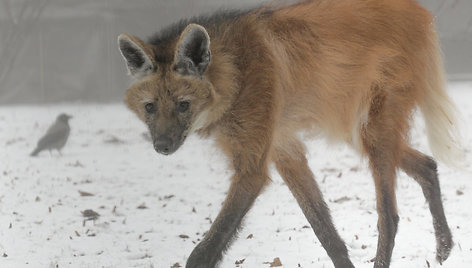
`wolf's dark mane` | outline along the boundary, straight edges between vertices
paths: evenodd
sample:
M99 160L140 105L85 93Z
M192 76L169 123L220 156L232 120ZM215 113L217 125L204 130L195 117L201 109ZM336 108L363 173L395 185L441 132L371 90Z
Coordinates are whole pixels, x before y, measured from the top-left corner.
M147 39L148 43L153 45L158 46L168 43L178 38L186 27L191 23L198 24L204 27L208 30L216 30L216 27L224 24L233 22L246 15L253 13L258 13L259 16L265 16L270 15L277 10L284 7L305 4L306 1L299 1L301 0L282 4L279 2L275 1L271 4L264 4L242 9L220 9L214 12L191 17L192 18L184 18L176 22L164 27L160 30L152 35Z
M201 25L206 28L210 28L214 25L218 25L226 21L233 21L251 12L254 9L247 9L245 10L220 10L214 13L205 15L201 15L183 19L177 22L165 27L161 30L150 37L148 40L150 44L158 46L162 44L167 43L179 37L187 25L194 23Z

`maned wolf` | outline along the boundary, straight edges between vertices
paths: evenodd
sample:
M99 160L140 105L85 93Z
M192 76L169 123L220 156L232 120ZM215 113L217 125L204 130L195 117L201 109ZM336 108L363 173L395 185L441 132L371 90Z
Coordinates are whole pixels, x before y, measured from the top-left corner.
M221 210L202 242L193 250L186 263L186 268L211 268L216 266L235 235L244 216L269 180L268 165L272 162L294 195L315 233L336 267L354 267L349 258L347 248L333 225L329 211L307 162L305 145L299 139L300 133L321 135L333 141L342 141L352 146L363 156L368 157L376 187L379 236L374 268L389 267L398 221L395 191L396 169L401 168L420 184L431 211L437 244L437 259L440 263L448 258L453 242L443 210L435 160L408 146L408 134L412 112L418 105L424 116L432 153L441 160L453 162L461 153L454 136L455 123L453 116L455 109L444 89L443 68L432 16L414 0L316 0L285 4L271 4L250 10L226 12L183 20L157 33L146 42L125 33L118 37L119 47L128 67L129 73L136 80L126 92L126 104L148 125L156 152L168 155L176 151L190 133L214 137L221 150L227 155L234 171L230 188Z

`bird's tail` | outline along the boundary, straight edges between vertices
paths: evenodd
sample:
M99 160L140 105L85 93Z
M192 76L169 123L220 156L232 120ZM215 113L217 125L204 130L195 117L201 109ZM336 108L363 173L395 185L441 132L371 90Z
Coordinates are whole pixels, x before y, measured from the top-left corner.
M33 157L38 155L38 154L41 150L38 148L37 148L32 152L31 152L30 156L34 156Z

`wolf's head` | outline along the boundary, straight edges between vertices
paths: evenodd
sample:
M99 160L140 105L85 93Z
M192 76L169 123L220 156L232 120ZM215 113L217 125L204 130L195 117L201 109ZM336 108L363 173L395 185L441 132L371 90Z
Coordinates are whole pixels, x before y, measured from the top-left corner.
M206 30L201 26L192 23L185 28L180 37L165 48L159 48L143 41L136 37L125 34L121 34L118 38L119 48L126 62L129 73L136 80L127 91L125 101L130 109L134 111L142 121L146 123L150 131L156 152L167 155L176 151L183 143L189 133L202 128L206 126L209 105L214 101L214 87L204 75L210 62L210 39Z

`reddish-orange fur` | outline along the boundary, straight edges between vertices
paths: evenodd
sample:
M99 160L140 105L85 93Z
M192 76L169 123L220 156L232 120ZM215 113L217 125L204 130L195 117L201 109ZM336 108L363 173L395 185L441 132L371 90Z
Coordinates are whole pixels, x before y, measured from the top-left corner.
M324 201L306 161L304 144L299 140L299 133L324 136L331 142L345 142L369 158L376 187L379 218L379 241L375 267L389 267L398 220L394 188L397 168L402 168L421 184L431 208L438 240L438 261L446 259L453 244L442 209L434 161L409 147L407 139L411 114L417 105L424 109L426 119L431 122L431 110L444 110L444 116L453 118L448 112L453 108L443 89L442 66L432 16L413 0L318 0L283 6L267 6L252 11L236 19L213 25L205 25L210 41L211 61L201 77L183 75L174 71L177 60L176 50L181 47L185 36L195 25L188 26L179 37L154 46L129 36L152 59L157 71L135 82L128 91L126 97L127 104L144 121L148 120L142 104L155 101L161 115L154 123L157 129L172 125L173 99L187 98L191 104L190 131L216 137L217 143L230 160L235 171L227 198L220 213L203 243L199 244L190 257L186 267L214 267L236 231L242 218L268 180L268 165L272 160L296 198L318 237L337 267L352 267L344 244L337 234ZM441 123L445 130L436 140L445 144L449 126Z

